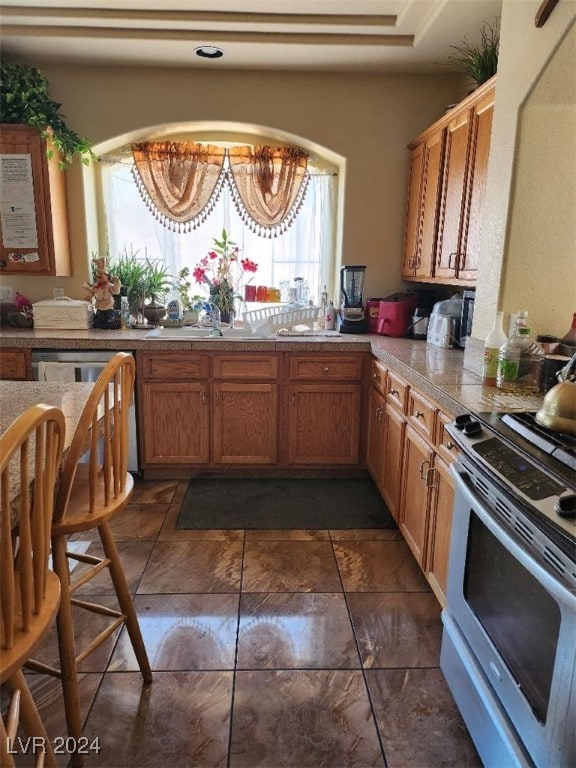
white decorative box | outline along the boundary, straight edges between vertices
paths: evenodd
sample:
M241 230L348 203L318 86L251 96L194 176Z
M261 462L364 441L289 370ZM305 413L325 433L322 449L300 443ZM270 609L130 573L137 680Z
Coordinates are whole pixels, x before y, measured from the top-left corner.
M90 328L93 322L94 314L91 303L87 301L70 299L69 297L60 297L33 303L33 321L35 329L55 329L80 330Z

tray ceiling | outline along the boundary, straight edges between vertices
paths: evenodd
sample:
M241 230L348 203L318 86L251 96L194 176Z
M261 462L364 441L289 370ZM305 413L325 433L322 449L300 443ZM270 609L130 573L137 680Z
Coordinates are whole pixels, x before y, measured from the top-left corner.
M459 45L463 38L476 43L483 22L492 23L499 14L502 0L314 0L241 0L208 0L204 2L184 0L61 0L5 0L0 6L2 57L31 64L43 61L118 66L150 66L231 69L386 72L416 72L449 71L445 63L452 45ZM198 46L216 46L224 51L220 59L201 59L194 53Z

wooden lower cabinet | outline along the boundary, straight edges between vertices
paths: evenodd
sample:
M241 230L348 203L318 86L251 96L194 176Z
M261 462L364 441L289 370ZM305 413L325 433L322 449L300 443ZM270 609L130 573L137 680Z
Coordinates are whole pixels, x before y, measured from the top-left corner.
M144 470L173 466L197 470L232 465L272 465L277 462L278 408L278 358L276 354L234 353L215 354L199 353L147 353L138 356L139 400L139 417L141 441L141 463Z
M209 434L208 384L204 381L187 383L159 382L143 383L140 392L140 410L144 414L140 421L140 433L141 461L143 468L152 465L177 465L206 464L210 461Z
M294 383L289 385L288 396L288 463L292 465L349 465L358 463L360 454L360 428L362 388L360 384L314 383Z
M431 494L431 470L434 458L434 451L425 440L418 435L412 427L407 427L405 435L402 480L400 509L398 522L400 529L420 566L425 570Z
M277 460L277 387L275 383L232 382L215 382L213 386L213 420L214 462L218 464L275 464Z
M0 351L0 379L5 380L32 380L31 349L4 349Z
M431 585L440 602L443 602L446 591L453 504L454 500L454 485L446 463L436 455L434 463L434 471L432 497L430 509L430 519L428 549L426 564L426 574Z
M289 466L342 466L359 464L361 457L361 437L364 355L320 354L316 355L289 353L286 358L285 371L288 382L285 392L285 432L287 436L286 457Z
M457 457L457 450L444 428L452 418L395 372L388 370L385 377L373 367L378 364L373 361L372 385L368 397L367 450L366 460L367 466L383 498L440 603L444 606L446 587L454 494L454 488L448 465Z
M371 387L369 392L368 401L367 442L366 460L367 468L380 492L383 496L383 481L385 473L385 427L384 414L386 402L385 398L375 387Z
M406 425L406 421L404 415L387 402L384 413L384 445L383 450L385 458L385 464L383 474L381 492L386 503L394 519L398 522L399 518L399 508L403 466L404 437Z

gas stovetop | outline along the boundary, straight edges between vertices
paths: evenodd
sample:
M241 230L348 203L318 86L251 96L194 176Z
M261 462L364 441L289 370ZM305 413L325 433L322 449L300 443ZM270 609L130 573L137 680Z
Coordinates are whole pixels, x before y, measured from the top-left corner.
M461 415L446 428L462 452L463 457L469 457L473 465L465 461L467 471L474 472L474 466L479 465L488 480L502 489L527 514L574 558L576 551L576 440L571 436L542 428L534 421L534 413L482 413Z

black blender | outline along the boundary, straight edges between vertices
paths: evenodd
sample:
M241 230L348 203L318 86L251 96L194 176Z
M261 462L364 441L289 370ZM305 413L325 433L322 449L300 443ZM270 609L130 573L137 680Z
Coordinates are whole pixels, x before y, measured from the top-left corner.
M365 266L342 266L340 274L341 302L339 332L344 333L366 333L368 325L365 310L363 306L362 299Z

